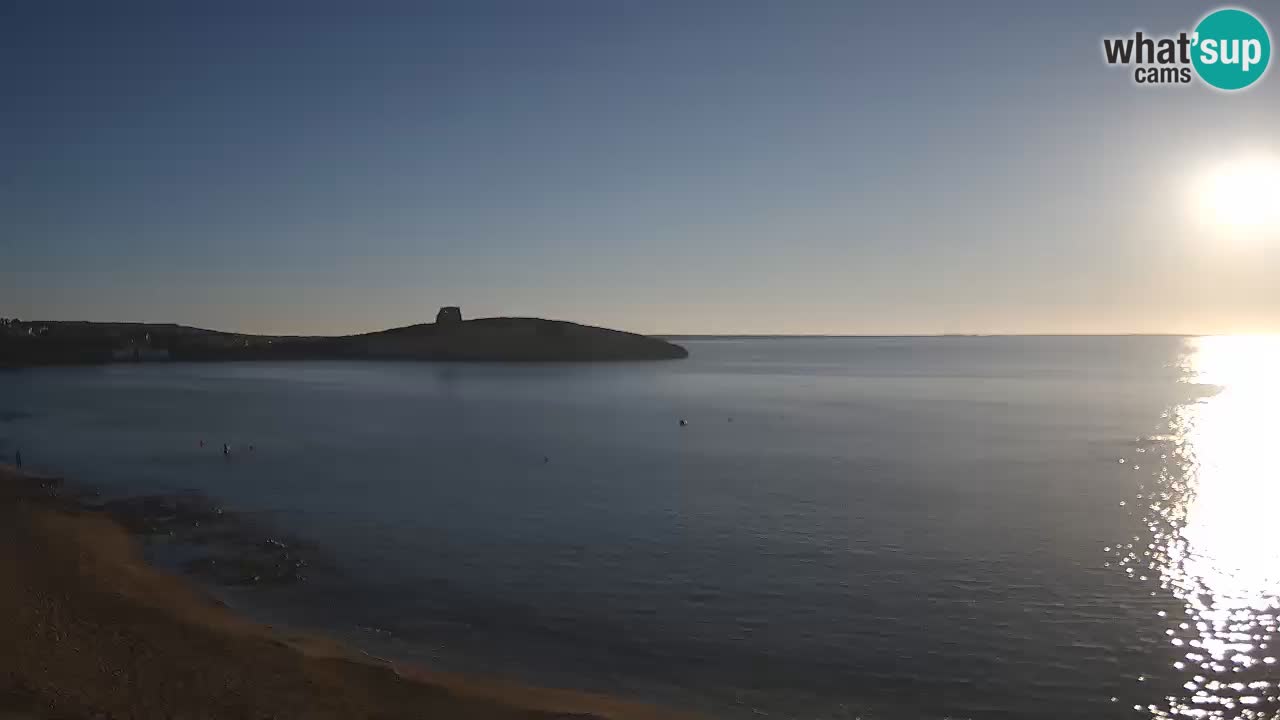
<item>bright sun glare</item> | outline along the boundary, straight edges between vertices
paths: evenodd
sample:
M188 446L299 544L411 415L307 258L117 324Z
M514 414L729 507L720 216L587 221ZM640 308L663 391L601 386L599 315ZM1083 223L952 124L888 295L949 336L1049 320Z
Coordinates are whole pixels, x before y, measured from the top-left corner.
M1180 656L1174 666L1185 674L1185 693L1169 696L1167 710L1150 706L1154 718L1272 718L1249 708L1278 702L1275 668L1280 655L1280 543L1277 539L1276 508L1280 506L1280 479L1275 468L1275 416L1280 404L1280 337L1208 337L1191 340L1184 368L1187 381L1217 391L1179 406L1170 416L1171 446L1162 446L1159 481L1148 496L1151 543L1132 552L1129 573L1158 570L1161 586L1183 602L1183 614L1160 612L1168 639Z
M1240 236L1251 236L1280 234L1280 157L1270 154L1256 154L1223 162L1211 168L1200 180L1196 192L1199 201L1202 220L1213 229L1224 230Z

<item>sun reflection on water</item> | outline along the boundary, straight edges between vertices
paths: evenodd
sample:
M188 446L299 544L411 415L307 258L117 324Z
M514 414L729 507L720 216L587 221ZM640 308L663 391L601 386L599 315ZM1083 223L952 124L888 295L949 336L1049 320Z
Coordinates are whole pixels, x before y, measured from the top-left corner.
M1204 397L1175 407L1169 414L1169 433L1141 451L1160 454L1154 484L1144 493L1150 542L1144 552L1130 552L1121 563L1129 574L1150 574L1183 605L1182 616L1161 612L1169 641L1181 656L1173 668L1185 674L1184 693L1167 697L1166 707L1149 706L1153 717L1280 718L1280 637L1277 631L1280 603L1280 459L1276 446L1280 427L1280 337L1209 337L1190 340L1183 367L1185 382L1208 386Z

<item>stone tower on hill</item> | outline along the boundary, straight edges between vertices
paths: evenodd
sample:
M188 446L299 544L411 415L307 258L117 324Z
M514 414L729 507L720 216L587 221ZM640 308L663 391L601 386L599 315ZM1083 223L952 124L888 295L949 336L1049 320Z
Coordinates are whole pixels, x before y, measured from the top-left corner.
M460 307L454 306L444 306L438 311L435 322L439 325L454 325L462 322L462 316Z

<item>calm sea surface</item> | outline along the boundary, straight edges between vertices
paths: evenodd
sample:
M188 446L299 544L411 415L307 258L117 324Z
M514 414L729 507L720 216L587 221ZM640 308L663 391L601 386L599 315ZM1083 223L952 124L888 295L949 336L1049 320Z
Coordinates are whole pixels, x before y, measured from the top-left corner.
M1208 717L1275 717L1280 596L1279 343L1267 338L949 338L688 339L689 360L646 364L560 365L353 363L119 365L0 373L0 450L117 495L199 489L230 510L260 517L265 527L312 541L329 560L304 585L227 590L228 600L264 617L327 630L382 655L547 684L611 692L730 718L1130 718L1200 713Z

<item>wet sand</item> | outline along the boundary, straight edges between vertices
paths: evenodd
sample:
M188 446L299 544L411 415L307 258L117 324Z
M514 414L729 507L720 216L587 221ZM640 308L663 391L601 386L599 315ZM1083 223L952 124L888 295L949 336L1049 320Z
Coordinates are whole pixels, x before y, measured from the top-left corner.
M562 690L532 688L502 681L400 666L366 656L322 637L286 633L248 621L204 595L192 583L146 564L135 537L103 511L88 509L62 491L57 480L21 474L10 466L0 466L0 671L0 718L493 718L606 718L640 720L690 716L603 696Z

